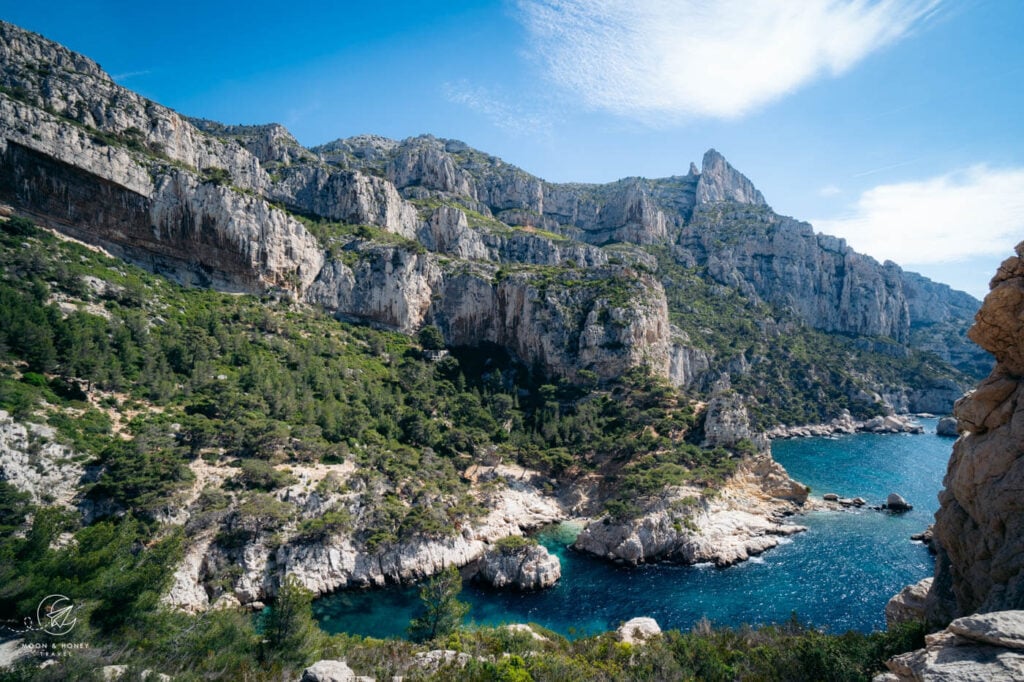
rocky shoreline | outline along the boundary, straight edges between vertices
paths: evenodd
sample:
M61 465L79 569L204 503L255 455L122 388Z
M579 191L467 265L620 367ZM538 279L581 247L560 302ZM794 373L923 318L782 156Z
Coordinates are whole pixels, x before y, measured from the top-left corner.
M770 440L811 437L825 437L835 435L845 435L857 433L882 433L886 434L903 433L919 434L924 432L923 427L917 423L912 415L896 415L878 416L862 421L855 420L849 412L845 410L838 417L829 422L822 424L796 426L778 425L767 430L765 434Z

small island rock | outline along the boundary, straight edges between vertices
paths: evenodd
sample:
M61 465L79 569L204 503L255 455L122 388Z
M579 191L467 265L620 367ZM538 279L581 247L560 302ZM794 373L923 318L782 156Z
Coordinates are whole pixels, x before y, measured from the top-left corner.
M555 584L561 576L561 566L558 557L550 554L545 547L535 544L523 544L516 546L499 546L488 551L481 560L479 577L496 588L513 587L522 590L531 590L547 588Z
M911 510L912 506L900 495L896 493L890 493L887 498L885 508L891 511L895 511L899 512Z

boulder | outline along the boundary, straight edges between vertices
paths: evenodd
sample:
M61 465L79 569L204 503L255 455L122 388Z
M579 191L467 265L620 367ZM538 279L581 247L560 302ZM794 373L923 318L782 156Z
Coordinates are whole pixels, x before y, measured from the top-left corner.
M827 501L838 502L840 497L834 493L827 493L823 495L823 500Z
M891 493L887 496L887 500L884 508L896 512L910 511L912 507L902 496L897 493Z
M949 417L944 417L939 420L936 427L936 434L940 436L956 438L959 434L957 426L957 421L955 417L947 416Z
M345 661L324 659L315 663L304 670L301 682L364 682L373 678L357 676Z
M897 656L886 662L891 676L880 678L890 682L909 682L923 680L942 682L1012 682L1024 679L1024 611L1004 611L966 617L954 620L946 630L927 636L925 648Z
M652 618L648 617L637 617L626 622L617 629L616 634L621 642L631 644L641 644L647 640L661 635L661 629L657 622Z
M1016 650L1024 650L1024 610L1014 610L969 616L957 619L950 624L949 631L972 640Z

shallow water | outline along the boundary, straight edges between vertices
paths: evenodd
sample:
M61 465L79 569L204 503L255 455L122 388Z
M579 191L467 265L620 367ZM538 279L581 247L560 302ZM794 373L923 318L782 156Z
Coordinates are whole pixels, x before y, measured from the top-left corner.
M472 605L469 619L480 624L535 622L570 637L616 628L620 622L636 616L653 616L663 628L688 628L704 617L720 625L760 624L787 620L795 610L799 618L838 633L850 629L869 631L884 627L884 604L899 589L932 573L933 560L924 547L908 538L931 523L953 440L934 436L935 419L925 419L926 435L859 435L782 441L773 444L773 455L798 480L811 486L813 496L833 491L843 496L863 496L873 504L883 503L889 492L899 492L915 507L901 516L874 511L809 513L796 521L810 529L761 556L727 569L659 564L631 568L620 567L567 550L573 530L559 527L543 531L538 538L562 560L562 579L551 589L534 593L502 592L467 584L461 598ZM418 606L417 587L338 593L316 601L313 612L325 630L382 637L403 635Z

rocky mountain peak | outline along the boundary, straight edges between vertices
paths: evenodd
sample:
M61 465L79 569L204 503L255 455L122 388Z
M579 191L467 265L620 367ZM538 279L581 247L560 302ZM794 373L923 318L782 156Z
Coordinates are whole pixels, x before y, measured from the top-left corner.
M0 20L0 63L18 63L31 65L40 70L51 71L55 70L90 76L108 81L113 81L94 60L72 51L39 35Z
M722 155L714 149L710 149L704 154L696 196L698 205L722 202L733 202L763 206L768 205L761 192L756 189L751 181L730 165Z

